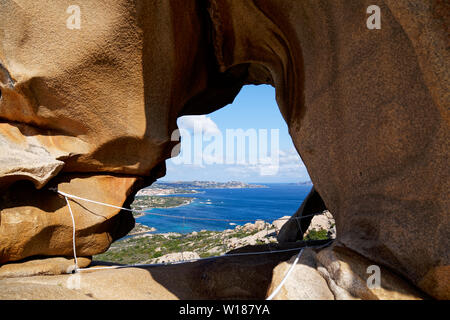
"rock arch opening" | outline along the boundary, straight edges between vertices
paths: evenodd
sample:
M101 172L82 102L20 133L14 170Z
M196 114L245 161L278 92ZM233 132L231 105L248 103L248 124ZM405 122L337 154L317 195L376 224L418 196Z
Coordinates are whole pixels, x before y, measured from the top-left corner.
M178 119L178 130L171 135L177 143L172 152L173 158L166 161L166 175L148 187L139 191L131 205L135 210L147 210L153 214L136 215L136 226L128 235L149 235L155 244L150 246L139 240L127 240L128 244L120 254L122 245L115 243L108 252L93 258L100 260L125 263L166 262L218 255L247 246L266 245L293 243L299 240L326 240L335 237L334 219L331 215L322 214L316 223L311 223L314 215L322 213L326 210L325 204L313 187L306 169L292 142L286 123L281 115L276 102L274 88L269 85L250 85L243 88L233 103L207 115L183 116ZM140 246L145 247L146 251L132 249Z

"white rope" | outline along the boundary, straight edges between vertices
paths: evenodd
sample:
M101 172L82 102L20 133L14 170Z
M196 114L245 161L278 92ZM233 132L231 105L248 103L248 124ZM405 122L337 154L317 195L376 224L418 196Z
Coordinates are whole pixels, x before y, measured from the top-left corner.
M277 287L266 300L272 300L279 292L283 286L285 282L286 282L297 263L304 249L305 248L302 248L295 259L293 263L284 277L280 283Z
M73 245L74 263L75 261L74 271L75 273L78 272L78 266L76 252L76 235L75 237L76 229L75 222L73 214L68 198L65 195L65 199L72 219L73 230L72 241Z

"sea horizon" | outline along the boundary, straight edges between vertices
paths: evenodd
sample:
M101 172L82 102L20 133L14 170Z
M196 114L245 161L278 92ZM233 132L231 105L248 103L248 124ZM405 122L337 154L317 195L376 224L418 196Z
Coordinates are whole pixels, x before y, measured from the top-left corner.
M153 183L153 184L164 183L173 183L194 182L211 182L222 183L237 182L241 182L247 184L306 184L311 184L312 186L312 181L288 181L290 182L282 181L269 182L259 181L254 181L232 180L158 180Z

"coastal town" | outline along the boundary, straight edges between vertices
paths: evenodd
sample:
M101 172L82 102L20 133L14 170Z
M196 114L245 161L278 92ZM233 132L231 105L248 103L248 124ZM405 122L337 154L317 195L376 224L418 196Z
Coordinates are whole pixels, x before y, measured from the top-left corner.
M136 197L143 196L159 196L177 194L186 194L199 193L198 189L228 189L251 188L267 188L267 186L259 184L250 184L238 181L223 182L209 181L178 181L176 182L157 182L148 187L141 190L136 194Z

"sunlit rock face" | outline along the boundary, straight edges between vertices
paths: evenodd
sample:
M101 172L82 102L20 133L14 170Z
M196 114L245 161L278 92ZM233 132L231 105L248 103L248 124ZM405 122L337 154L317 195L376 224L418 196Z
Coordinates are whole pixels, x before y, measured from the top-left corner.
M0 102L0 187L3 191L0 197L0 262L14 261L32 255L71 255L71 226L65 200L46 189L52 186L116 205L126 204L137 189L164 174L164 160L170 156L171 145L170 137L179 115L208 113L230 102L244 83L267 83L275 86L279 106L294 142L307 167L316 190L336 220L337 242L378 264L391 268L434 297L448 297L449 236L449 180L448 160L449 122L447 85L449 78L447 39L448 5L441 1L379 1L382 29L367 29L367 11L370 1L335 1L245 0L161 2L116 0L100 4L96 0L80 3L81 20L80 29L67 28L69 2L39 3L32 1L2 2L0 13L0 82L2 94ZM114 209L99 207L86 208L73 204L79 226L79 254L88 256L105 250L113 240L132 227L132 216Z
M438 1L386 1L379 4L381 15L381 29L367 29L369 1L244 1L215 1L211 11L216 32L216 50L222 70L251 61L250 76L262 81L265 77L271 80L277 91L277 100L294 142L306 166L317 191L336 220L338 242L379 264L392 268L435 297L448 297L449 231L449 193L448 147L449 135L448 93L443 83L448 83L449 64L445 26L448 25L448 6ZM432 283L442 283L434 290Z
M1 219L0 230L0 262L14 261L33 255L72 255L72 222L64 199L47 190L49 186L121 207L142 186L164 175L164 160L169 157L171 150L171 135L176 126L176 118L189 99L205 90L209 79L206 72L208 64L203 23L197 3L193 1L179 3L144 1L118 1L83 1L80 5L80 29L68 28L72 20L68 2L3 1L0 10L0 187L2 191L0 198ZM91 212L73 203L77 232L77 254L90 255L104 251L117 236L126 234L134 225L132 214L115 209L79 203L88 207Z

